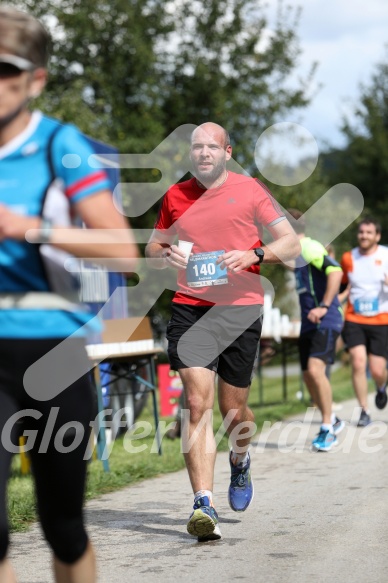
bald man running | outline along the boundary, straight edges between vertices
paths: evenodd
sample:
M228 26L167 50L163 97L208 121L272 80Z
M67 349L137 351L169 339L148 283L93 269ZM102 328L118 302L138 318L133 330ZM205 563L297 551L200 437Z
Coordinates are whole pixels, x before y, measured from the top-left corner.
M171 367L179 372L184 386L184 404L182 434L184 455L194 495L194 508L187 526L187 531L201 541L221 539L218 517L213 504L213 483L216 452L212 421L216 375L218 379L218 403L231 444L230 460L231 476L228 497L231 508L237 512L244 512L253 499L253 484L251 479L249 445L254 416L247 404L249 391L262 324L263 292L259 277L260 263L277 263L294 258L300 254L300 244L292 228L266 187L253 178L226 170L226 163L232 155L229 133L216 123L205 123L194 130L191 139L190 154L194 177L187 181L171 186L164 197L154 230L146 249L150 264L157 268L177 269L178 288L172 303L172 316L167 329L168 351ZM193 246L189 257L176 245L176 239L192 242ZM274 239L267 245L262 245L262 230L265 225Z

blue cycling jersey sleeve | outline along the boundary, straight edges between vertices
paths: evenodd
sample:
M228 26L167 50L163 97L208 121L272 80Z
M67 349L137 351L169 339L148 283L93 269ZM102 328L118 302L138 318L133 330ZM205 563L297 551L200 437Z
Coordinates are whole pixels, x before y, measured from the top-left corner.
M64 191L70 203L74 204L86 197L101 191L110 189L110 183L106 172L102 169L97 169L90 165L89 160L94 153L92 146L77 128L71 125L63 125L57 133L53 141L51 154L53 162L55 176L61 179L64 185Z

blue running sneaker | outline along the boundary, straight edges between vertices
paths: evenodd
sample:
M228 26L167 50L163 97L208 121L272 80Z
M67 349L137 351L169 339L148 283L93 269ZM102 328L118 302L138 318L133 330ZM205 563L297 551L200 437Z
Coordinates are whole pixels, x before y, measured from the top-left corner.
M203 496L195 501L193 508L194 510L190 517L189 521L187 525L187 530L190 535L197 537L199 542L214 540L217 540L221 538L221 534L218 522L219 522L216 510L211 506L209 498L207 496Z
M333 424L333 432L336 437L345 427L345 422L336 416L335 418L335 422Z
M246 510L252 501L254 494L254 488L251 476L250 463L250 457L249 452L247 463L244 467L236 466L232 463L231 458L232 452L230 452L231 481L228 492L228 499L231 509L236 512L242 512Z
M312 448L317 451L329 451L337 443L337 439L335 435L328 430L321 429L318 434L312 442Z
M361 411L360 418L357 425L359 427L364 427L370 424L371 422L371 418L369 414L363 409Z

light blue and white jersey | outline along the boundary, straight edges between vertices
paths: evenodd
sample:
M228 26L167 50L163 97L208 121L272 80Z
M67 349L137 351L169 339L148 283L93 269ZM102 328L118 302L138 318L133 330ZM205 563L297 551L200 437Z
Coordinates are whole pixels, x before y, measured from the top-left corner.
M86 197L110 188L109 180L104 171L94 169L89 166L88 159L94 152L85 137L73 125L64 125L57 121L44 116L39 112L34 112L26 129L0 149L0 204L5 205L13 212L29 216L43 216L52 219L56 225L70 226L74 217L74 204ZM76 297L79 281L64 268L64 262L70 257L65 253L48 245L37 245L22 241L8 239L0 242L0 299L6 296L23 298L29 292L55 292L66 297ZM93 317L83 307L69 304L69 309L47 308L47 303L42 299L42 306L36 303L36 294L34 294L34 307L6 308L3 300L0 304L0 338L47 338L66 337L74 333L85 335L87 330L79 330Z

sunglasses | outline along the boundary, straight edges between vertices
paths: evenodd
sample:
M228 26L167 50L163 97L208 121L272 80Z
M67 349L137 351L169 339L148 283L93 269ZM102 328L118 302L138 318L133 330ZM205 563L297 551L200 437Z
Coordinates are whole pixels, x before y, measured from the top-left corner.
M12 64L3 62L0 62L0 79L16 78L17 77L21 76L23 72L25 71Z

